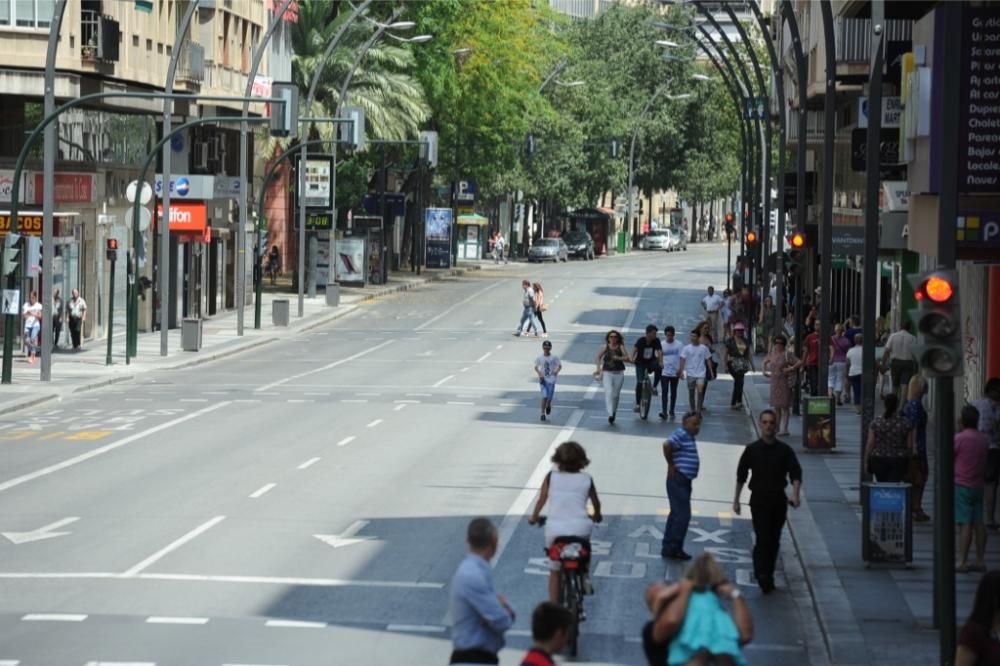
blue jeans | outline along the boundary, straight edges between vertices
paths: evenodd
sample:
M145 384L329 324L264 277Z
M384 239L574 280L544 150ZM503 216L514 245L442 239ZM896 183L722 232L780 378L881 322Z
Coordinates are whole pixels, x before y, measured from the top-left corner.
M691 503L692 481L679 472L675 472L673 476L668 477L666 481L666 490L670 506L670 513L666 522L662 544L662 553L674 553L683 550L683 544L691 518Z
M534 308L530 306L523 307L522 315L516 331L516 335L521 335L523 331L525 333L533 327L536 335L538 334L541 328L539 323L535 314ZM527 330L523 330L526 322L530 322Z

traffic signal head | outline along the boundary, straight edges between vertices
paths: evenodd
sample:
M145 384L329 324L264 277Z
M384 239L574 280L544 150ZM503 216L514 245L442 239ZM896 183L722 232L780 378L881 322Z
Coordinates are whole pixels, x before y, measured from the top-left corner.
M725 220L726 224L731 224L733 223L735 218L734 217L733 213L730 212L725 214Z
M805 247L806 243L806 239L805 235L801 232L796 232L791 235L789 242L791 246L794 250L801 250Z
M746 245L751 248L755 247L758 241L758 237L755 231L751 230L746 233Z
M962 374L963 362L963 353L961 331L961 312L958 294L957 270L941 269L907 276L913 287L918 307L911 311L911 318L915 321L920 338L920 344L914 346L914 355L922 370L930 377L954 377Z
M114 238L108 238L106 241L106 256L109 261L117 261L118 245L118 240Z
M8 234L4 239L4 246L3 275L11 275L16 271L20 263L20 246L19 242L20 238L20 234Z

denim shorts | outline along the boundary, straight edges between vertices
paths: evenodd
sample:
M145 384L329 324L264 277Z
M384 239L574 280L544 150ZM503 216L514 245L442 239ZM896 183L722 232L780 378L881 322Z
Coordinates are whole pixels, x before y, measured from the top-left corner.
M540 382L540 388L541 394L543 399L548 400L552 400L554 396L555 390L555 382L547 380Z

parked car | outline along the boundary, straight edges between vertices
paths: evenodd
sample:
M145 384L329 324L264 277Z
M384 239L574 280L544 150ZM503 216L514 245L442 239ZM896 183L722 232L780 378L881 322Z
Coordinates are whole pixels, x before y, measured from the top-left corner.
M671 238L667 230L654 230L646 234L642 239L641 246L642 250L670 250Z
M572 230L563 234L562 238L566 244L570 255L587 260L593 260L595 257L595 252L593 239L587 231L579 230Z
M567 245L561 238L544 238L535 242L529 250L528 255L529 262L553 261L553 262L568 261L568 257L569 253Z
M687 234L682 228L672 228L669 233L670 233L672 239L671 246L671 250L687 250Z

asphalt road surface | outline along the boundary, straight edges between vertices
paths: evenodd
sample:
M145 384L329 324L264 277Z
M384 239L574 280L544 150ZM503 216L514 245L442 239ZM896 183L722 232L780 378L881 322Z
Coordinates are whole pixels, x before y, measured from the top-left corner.
M622 328L630 345L648 322L686 332L697 320L705 285L725 286L725 248L693 246L685 254L656 253L522 269L546 286L550 339L564 364L551 421L539 422L537 382L531 368L541 340L511 337L520 312L520 272L492 272L446 280L370 303L350 317L240 356L182 371L164 372L0 421L0 665L166 664L170 665L445 664L450 653L447 583L464 553L464 531L471 516L490 515L501 528L501 549L494 562L497 585L519 613L502 662L516 664L530 642L530 611L547 594L541 534L525 522L554 446L572 437L586 447L607 519L595 532L594 583L580 645L580 662L641 664L639 631L647 616L640 594L651 581L679 576L680 566L659 558L659 538L667 512L661 442L676 425L631 413L634 378L626 381L617 425L608 426L601 392L591 375L594 354L608 328ZM690 553L713 549L751 602L757 635L745 653L751 664L805 663L802 622L791 592L762 597L751 579L749 511L734 517L730 507L737 456L752 434L745 414L728 410L730 383L724 379L711 383L700 444L703 472L694 485L694 521L686 546Z

